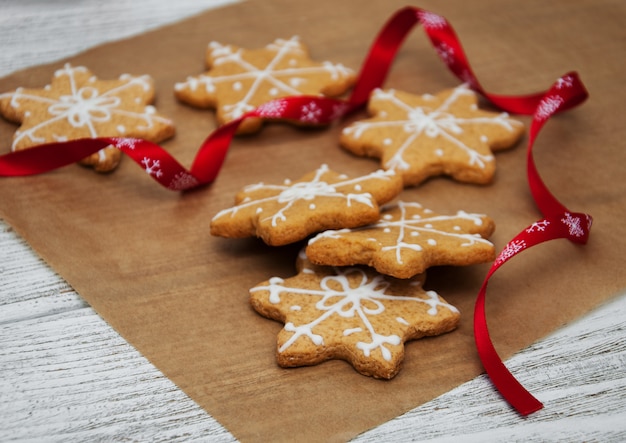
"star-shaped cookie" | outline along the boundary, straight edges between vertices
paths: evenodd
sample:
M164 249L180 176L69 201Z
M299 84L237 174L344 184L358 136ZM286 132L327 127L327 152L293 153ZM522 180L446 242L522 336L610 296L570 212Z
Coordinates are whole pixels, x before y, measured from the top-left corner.
M46 143L84 138L105 137L127 137L142 138L155 142L159 142L173 136L175 132L173 122L169 119L157 114L155 108L149 105L154 99L154 89L153 80L148 76L133 76L125 74L114 80L99 80L85 67L66 64L63 68L56 71L50 84L41 89L19 88L13 92L0 94L0 112L6 119L22 124L13 137L12 149L15 151ZM99 172L111 171L119 164L121 153L116 147L108 147L81 161L82 164L89 165Z
M375 222L381 213L379 205L394 199L402 190L402 180L392 171L376 171L365 176L351 178L333 171L327 165L323 165L296 181L285 180L282 184L268 184L260 183L248 186L238 193L233 207L221 211L211 220L211 234L231 238L259 237L270 245L276 246L288 244L304 239L310 234L328 229L360 226Z
M495 257L495 246L486 239L494 232L495 223L487 216L459 211L454 215L439 215L423 207L418 203L401 201L383 208L380 219L374 224L360 228L325 231L310 239L306 251L309 258L313 263L326 265L343 266L361 264L371 266L381 273L398 278L409 278L423 272L429 267L439 265L468 265L493 261Z
M368 105L368 111L373 117L352 123L345 128L340 137L340 144L346 149L358 155L380 158L383 169L393 169L403 176L405 186L417 185L432 176L448 175L461 182L484 184L491 182L495 172L494 151L512 147L523 134L524 128L522 123L509 117L507 113L497 113L478 109L478 99L477 94L464 85L436 94L419 96L400 91L375 89L372 93Z
M300 41L297 36L290 39L278 39L263 48L250 50L214 42L209 43L206 55L207 72L198 76L189 77L186 81L175 84L175 95L181 101L200 108L216 108L218 124L222 125L240 117L245 113L271 100L289 96L314 95L338 96L342 94L353 84L355 77L353 71L341 65L328 62L315 62L310 59L307 48ZM263 120L250 118L242 122L238 129L238 134L256 132L261 126Z
M284 327L278 335L276 353L277 363L283 367L313 365L332 359L346 360L360 373L377 378L392 379L400 370L404 357L404 342L422 337L439 335L451 331L457 326L460 316L459 311L433 291L425 291L422 287L424 275L405 280L399 280L381 275L370 269L354 267L323 267L311 265L301 253L298 262L298 275L284 279L275 277L257 285L250 290L252 307L261 315L285 323Z

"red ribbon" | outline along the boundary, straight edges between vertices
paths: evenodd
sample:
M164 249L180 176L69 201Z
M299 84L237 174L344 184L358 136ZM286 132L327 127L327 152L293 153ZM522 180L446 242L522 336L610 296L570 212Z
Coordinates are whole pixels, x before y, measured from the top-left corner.
M559 78L549 91L543 95L536 106L530 130L527 151L527 177L531 193L544 218L535 222L522 231L506 245L494 262L485 279L477 297L474 314L474 332L476 347L482 362L493 383L507 401L522 415L527 415L542 408L542 404L521 385L504 365L496 351L490 338L486 319L485 306L486 291L489 280L498 268L513 257L533 246L546 241L565 238L575 243L583 244L587 242L593 218L587 214L572 212L560 203L548 189L539 175L533 158L532 151L536 137L547 120L559 111L569 108L583 101L587 96L587 92L576 74L572 73Z
M518 114L533 115L527 152L527 175L531 193L544 218L532 224L507 244L490 269L477 298L474 319L475 342L481 361L494 384L506 400L522 414L526 415L541 408L542 404L537 400L518 382L501 361L490 339L484 310L486 289L489 279L500 266L520 252L545 241L562 238L583 244L587 241L591 224L591 216L570 211L553 196L540 178L532 156L532 148L536 137L547 120L555 114L579 105L587 98L588 94L576 73L569 73L560 78L549 91L521 96L506 96L488 93L479 83L470 66L456 33L444 17L416 7L404 7L392 16L374 40L349 99L344 100L315 96L288 97L268 102L245 114L240 118L215 130L202 144L189 170L185 168L160 146L145 140L124 138L94 138L47 144L0 156L0 176L21 176L43 173L78 161L109 145L116 146L141 166L153 178L168 189L182 191L211 183L215 180L224 162L231 142L240 123L247 118L285 119L307 124L328 124L364 106L372 90L382 86L398 51L407 35L417 24L421 25L441 59L456 76L501 109Z

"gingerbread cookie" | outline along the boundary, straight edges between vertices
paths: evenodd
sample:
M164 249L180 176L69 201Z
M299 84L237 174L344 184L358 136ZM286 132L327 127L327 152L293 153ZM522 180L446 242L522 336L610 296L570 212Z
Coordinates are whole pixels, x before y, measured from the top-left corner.
M411 279L399 280L381 275L370 269L354 267L323 267L311 265L302 253L298 261L298 275L285 279L275 277L257 285L250 290L252 306L260 315L286 323L278 335L276 355L278 364L283 367L314 365L330 359L340 359L349 361L359 373L377 378L392 379L400 370L404 357L404 342L422 337L439 335L455 329L460 317L459 311L433 291L425 291L422 287L424 276L420 275Z
M154 107L149 105L154 99L154 89L153 80L148 76L133 76L125 74L114 80L99 80L85 67L73 67L68 64L56 71L50 85L40 89L31 89L19 88L13 92L0 95L0 112L6 119L22 124L14 135L12 147L14 151L25 149L40 144L84 138L105 137L133 137L159 142L174 135L175 129L171 120L157 114ZM110 146L83 160L82 164L89 165L99 172L112 171L119 163L122 154L117 148Z
M445 174L461 182L485 184L491 181L495 172L495 161L492 152L513 146L524 132L524 124L511 118L505 113L497 113L478 109L476 93L464 85L435 95L418 96L395 90L374 90L369 98L368 111L372 117L352 124L343 129L339 143L346 149L358 155L380 158L384 169L392 169L403 175L405 186L417 185L430 177Z
M409 278L423 272L429 267L439 265L467 265L492 261L496 258L494 245L486 239L492 234L495 228L494 222L486 216L459 211L454 215L438 215L416 203L401 201L382 209L381 217L377 223L360 228L325 231L310 239L306 252L312 263L339 266L362 264L371 266L381 273L398 278Z
M219 212L211 221L211 234L224 237L237 238L256 236L261 238L269 245L277 246L292 243L303 239L313 233L328 229L362 226L377 221L380 213L379 205L388 202L402 191L402 180L392 171L376 171L366 176L351 178L330 170L327 165L323 165L294 183L287 179L283 184L269 184L259 183L245 187L236 197L235 206Z
M206 55L207 72L175 85L175 95L181 101L200 108L215 108L217 112L217 121L222 125L239 118L245 113L268 101L288 96L315 95L337 96L342 94L353 84L355 77L353 72L342 65L326 62L318 63L310 60L307 48L295 36L288 40L278 39L261 49L249 50L213 42L209 44ZM261 127L262 119L248 118L239 125L238 134L256 132Z

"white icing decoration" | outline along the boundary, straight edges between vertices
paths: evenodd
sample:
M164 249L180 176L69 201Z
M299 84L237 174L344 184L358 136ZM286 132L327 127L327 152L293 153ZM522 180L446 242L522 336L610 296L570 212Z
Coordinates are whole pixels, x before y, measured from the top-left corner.
M345 128L342 133L356 140L360 139L365 133L372 134L377 133L381 127L390 130L396 129L399 138L397 149L384 164L385 168L403 171L410 169L410 164L406 158L407 152L420 148L419 137L439 138L450 149L459 150L466 154L468 165L478 169L484 169L487 164L493 161L493 155L478 153L477 148L461 141L458 136L464 133L464 127L468 125L476 125L499 126L511 131L522 123L510 119L503 113L488 117L483 116L471 117L458 117L448 112L449 108L464 95L474 94L465 84L453 89L453 93L435 108L424 106L412 107L405 103L398 97L393 89L387 90L376 89L372 94L372 102L388 102L402 117L392 120L370 119L356 122ZM372 142L387 147L390 138L386 137ZM379 118L387 118L388 112L382 111L375 116ZM424 95L423 99L430 100L436 97ZM443 149L437 149L436 154L443 155Z
M351 193L341 191L341 188L354 189L355 185L371 179L378 179L387 180L394 175L393 171L377 171L368 175L351 179L344 175L340 175L341 181L330 184L321 179L329 170L328 165L322 165L316 170L314 178L310 181L297 182L293 183L286 181L284 185L267 185L260 183L246 187L244 192L252 192L262 189L272 190L276 194L259 200L254 200L247 196L236 206L220 211L213 219L229 216L234 216L238 211L251 205L261 205L268 202L276 202L282 205L280 209L263 220L271 220L271 225L276 227L278 223L287 219L287 214L297 201L310 201L318 197L330 198L345 201L346 206L350 207L354 204L360 204L374 207L375 203L372 195L368 192Z
M461 232L450 232L436 228L438 223L447 223L451 221L464 221L469 222L476 226L481 226L483 222L481 214L469 214L463 211L459 211L454 215L440 215L426 216L432 214L431 210L424 209L419 203L398 201L395 206L400 209L400 215L396 217L387 217L392 214L384 213L393 206L384 208L382 216L376 224L353 229L329 230L322 232L309 240L310 245L322 239L339 239L352 233L368 230L380 230L386 233L391 233L395 228L397 233L395 244L381 246L381 251L395 251L395 259L400 264L404 264L401 251L406 250L423 251L423 245L410 242L409 237L416 238L422 234L427 234L426 243L430 246L437 246L437 241L433 237L434 235L456 240L458 245L464 247L470 247L478 243L492 245L489 241L483 238L478 234L473 234ZM421 211L424 216L414 216L413 211Z
M210 72L196 77L190 77L186 81L175 86L176 90L181 91L187 88L192 91L196 90L203 84L208 94L212 94L216 90L215 85L246 80L250 82L250 86L236 104L223 104L222 109L225 116L230 119L234 119L255 108L259 103L254 103L255 97L261 86L270 84L269 94L274 97L281 96L294 96L301 95L306 92L298 88L307 85L306 77L310 75L317 75L325 72L332 81L352 75L352 71L342 65L325 62L312 66L298 66L299 62L294 56L302 56L306 54L297 36L290 39L278 39L265 47L275 53L270 61L263 67L256 66L244 59L242 49L238 49L212 41L208 47L213 66L229 63L236 65L239 72L232 74L219 76L211 76Z
M87 68L80 66L75 68L67 64L53 74L55 78L66 77L70 87L69 93L58 97L52 97L26 94L23 88L18 88L11 96L11 106L16 108L21 107L20 100L27 100L46 107L49 118L17 134L13 142L13 148L26 138L35 144L45 142L44 138L38 134L49 128L53 128L60 121L67 121L72 127L83 130L85 137L96 137L100 135L97 129L97 124L111 121L112 115L121 115L137 129L144 130L153 126L157 121L169 125L170 121L162 117L154 115L155 111L153 107L147 106L143 113L125 109L119 94L138 85L146 90L151 88L148 76L134 77L128 75L119 77L126 82L114 88L102 92L90 85L95 81L95 77L91 77L88 81L89 85L79 85L75 74L87 72ZM116 128L121 133L128 133L133 130L121 125ZM142 103L142 97L134 97L136 103ZM48 84L43 90L47 92L53 91ZM60 140L67 136L58 134L55 139ZM31 111L25 111L25 116L31 116Z
M307 323L297 325L287 320L283 330L294 333L277 351L283 353L302 337L306 337L318 346L324 345L324 337L315 331L316 327L328 319L335 316L346 319L353 325L355 318L361 326L350 327L343 330L343 336L365 332L369 335L370 341L360 341L355 344L365 357L370 357L373 351L378 350L386 361L391 360L391 352L387 345L396 346L402 343L401 336L394 334L385 335L378 332L370 319L385 312L385 303L389 301L424 304L428 307L427 313L432 316L437 315L439 308L445 308L458 314L457 308L441 300L434 291L426 291L420 294L425 297L398 296L388 292L391 283L382 275L376 274L370 277L360 268L334 268L334 274L321 277L318 288L305 289L288 285L286 280L278 277L271 278L268 285L260 285L251 289L251 293L259 291L269 291L269 303L276 304L282 303L281 296L302 295L313 298L314 305L319 315ZM396 320L405 327L410 325L403 319L397 316ZM352 277L356 284L352 283L348 277Z
M343 331L343 335L346 336L350 335L354 333L362 332L364 330L360 327L357 327L353 328L347 329Z
M398 322L404 325L409 326L409 324L405 319L401 317L397 317L396 320Z

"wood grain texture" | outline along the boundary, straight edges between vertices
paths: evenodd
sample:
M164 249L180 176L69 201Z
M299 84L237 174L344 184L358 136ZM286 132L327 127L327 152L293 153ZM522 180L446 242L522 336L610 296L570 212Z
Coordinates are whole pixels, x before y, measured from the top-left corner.
M113 331L66 282L59 278L6 223L0 221L0 441L232 441L233 437ZM507 363L524 384L544 402L547 408L524 419L507 407L484 375L446 394L356 438L355 441L458 441L462 435L464 441L626 441L626 294L619 297L514 356ZM0 76L29 66L62 58L97 44L139 33L218 4L211 0L178 0L174 3L155 0L120 0L110 4L91 0L68 2L0 0L0 33L3 45L0 54Z

